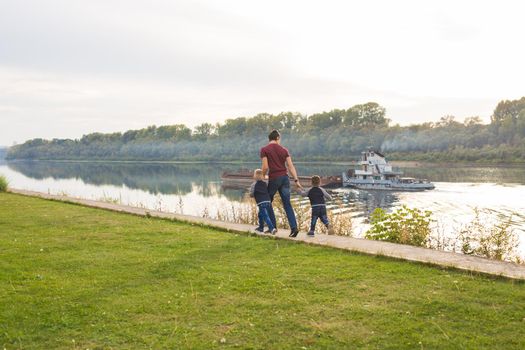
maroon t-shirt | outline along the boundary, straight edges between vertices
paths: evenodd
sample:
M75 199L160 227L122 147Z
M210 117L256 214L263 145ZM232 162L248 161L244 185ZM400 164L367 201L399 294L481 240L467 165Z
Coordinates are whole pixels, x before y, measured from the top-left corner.
M271 143L261 148L260 153L260 158L267 157L268 161L269 171L269 179L273 179L282 176L287 175L286 158L290 156L288 150L276 143Z

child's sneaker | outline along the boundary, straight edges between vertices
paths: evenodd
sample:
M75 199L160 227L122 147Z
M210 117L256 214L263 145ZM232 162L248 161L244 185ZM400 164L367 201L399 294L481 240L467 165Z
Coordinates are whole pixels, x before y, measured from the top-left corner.
M308 237L314 237L315 235L314 231L309 231L307 234Z
M256 229L255 227L255 231L260 233L264 233L264 228L257 227Z
M328 233L327 231L328 235L334 235L335 233L335 232L332 227L331 225L327 225L326 228L327 226Z
M276 235L276 234L278 231L275 227L271 232L272 235Z

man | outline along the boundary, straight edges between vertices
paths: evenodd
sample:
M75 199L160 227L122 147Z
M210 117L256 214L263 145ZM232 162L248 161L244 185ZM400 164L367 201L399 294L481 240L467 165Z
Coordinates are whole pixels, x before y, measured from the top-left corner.
M291 230L290 237L296 237L298 233L297 221L290 200L290 180L288 173L289 171L296 185L302 189L298 179L297 173L289 153L287 149L280 145L281 138L278 130L272 130L269 135L269 144L261 148L260 152L260 156L262 160L262 170L264 175L268 174L269 181L268 186L268 191L272 202L277 191L278 191L282 201ZM272 207L269 211L269 215L274 227L277 227L275 215Z

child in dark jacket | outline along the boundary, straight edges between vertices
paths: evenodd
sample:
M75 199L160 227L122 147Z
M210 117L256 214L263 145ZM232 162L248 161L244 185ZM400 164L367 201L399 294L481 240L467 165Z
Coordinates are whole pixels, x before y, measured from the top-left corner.
M277 230L273 225L269 215L269 211L272 210L270 196L269 196L267 183L263 181L264 177L263 173L261 169L256 169L254 172L254 178L255 182L251 185L250 192L250 196L255 198L258 208L258 212L259 226L255 230L262 233L264 232L264 224L266 223L269 229L267 233L275 234Z
M308 189L303 190L299 190L298 193L305 197L308 197L310 201L312 210L311 215L312 213L310 229L307 236L313 237L315 235L315 231L316 223L319 218L329 231L329 234L332 234L332 229L331 229L327 215L326 206L325 200L332 200L332 198L328 192L320 186L320 177L316 175L311 178L312 183L312 187Z

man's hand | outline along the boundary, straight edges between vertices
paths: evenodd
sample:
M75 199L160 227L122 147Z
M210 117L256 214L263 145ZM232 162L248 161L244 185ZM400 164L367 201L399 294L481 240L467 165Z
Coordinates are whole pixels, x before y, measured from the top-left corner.
M303 190L303 187L297 179L295 181L294 179L296 187L300 189L301 190Z
M286 160L286 162L287 168L291 176L292 177L293 177L295 184L296 182L297 187L301 189L303 188L299 182L298 179L298 175L296 170L293 164L291 157L287 157Z

